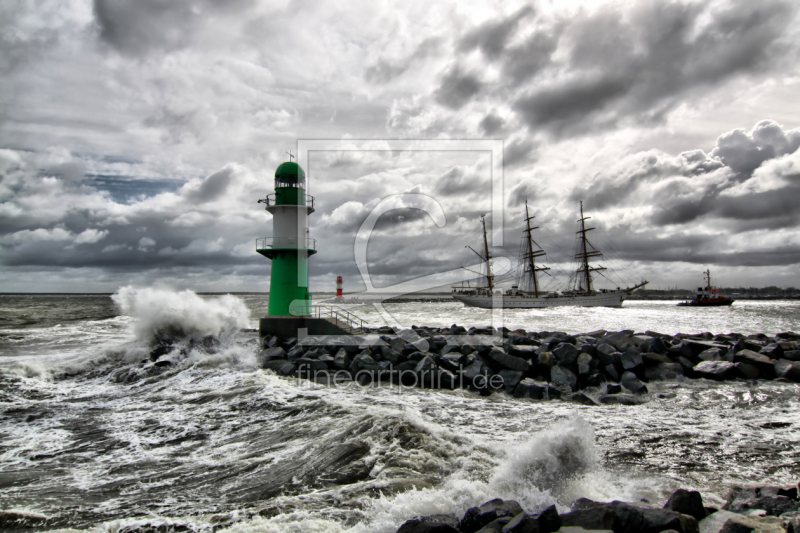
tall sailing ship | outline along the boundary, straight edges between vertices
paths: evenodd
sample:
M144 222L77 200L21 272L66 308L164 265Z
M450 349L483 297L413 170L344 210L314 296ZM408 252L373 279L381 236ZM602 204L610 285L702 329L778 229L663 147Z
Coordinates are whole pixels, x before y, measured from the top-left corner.
M586 233L594 228L586 228L586 222L590 217L584 216L582 201L580 209L579 247L574 259L580 262L575 274L579 285L574 289L565 291L543 291L540 286L539 273L547 273L548 267L536 264L536 259L547 254L533 239L532 233L538 226L532 227L531 222L535 217L530 216L526 199L524 238L524 251L519 258L523 268L520 281L509 290L503 291L497 289L491 267L492 257L489 250L486 228L485 217L481 217L483 232L483 254L469 247L482 260L483 272L472 272L480 275L478 286L460 285L453 288L453 297L467 306L485 308L545 308L565 306L582 306L621 307L623 302L633 291L646 285L647 280L630 287L611 290L594 288L592 273L606 270L605 266L591 266L590 259L600 258L603 254L588 241Z

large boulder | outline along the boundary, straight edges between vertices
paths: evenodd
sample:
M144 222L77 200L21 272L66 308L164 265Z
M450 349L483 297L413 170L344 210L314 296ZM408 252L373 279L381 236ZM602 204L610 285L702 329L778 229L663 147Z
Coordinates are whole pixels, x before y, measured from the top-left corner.
M760 375L765 378L770 379L774 377L775 371L774 366L774 362L767 356L748 349L744 349L734 354L734 362L740 362L750 364L758 368Z
M698 355L698 358L703 361L718 361L723 359L723 357L727 351L720 348L710 348L705 350Z
M643 365L643 360L641 354L637 353L634 349L629 349L620 355L620 363L623 369L627 371L633 371L642 367Z
M759 354L760 353L769 357L772 359L780 359L783 355L784 350L780 344L776 343L772 343L765 346L759 350Z
M559 365L567 367L575 364L581 352L573 344L563 343L557 346L552 352L556 360Z
M677 363L664 363L654 367L649 367L645 369L645 378L649 381L663 381L680 379L684 375L683 367Z
M494 499L479 506L468 509L460 524L459 530L463 533L476 533L490 523L500 518L509 518L509 520L523 512L522 508L516 501L510 500Z
M523 372L515 370L510 370L504 369L498 373L503 381L503 385L505 389L509 394L513 394L516 388L524 376Z
M543 399L549 399L548 390L549 392L549 386L548 382L536 381L530 378L523 378L514 389L513 396L517 398L527 398L540 400Z
M501 349L496 347L492 347L487 354L488 358L494 361L502 367L506 369L527 372L530 368L530 363L523 359L507 354Z
M693 368L693 372L699 377L715 380L723 380L731 378L733 376L735 367L733 363L726 361L702 361Z
M639 380L633 372L627 371L622 374L620 381L624 388L631 392L635 394L641 394L647 392L647 388L644 383Z
M706 511L703 504L702 497L699 492L686 490L681 488L675 491L671 496L663 508L674 511L687 515L692 516L699 522L706 517Z
M592 356L586 353L582 353L578 356L577 363L578 375L586 376L591 373L592 367L592 363L593 359Z
M782 533L786 531L783 527L783 520L772 517L744 516L739 514L723 510L721 510L709 515L699 523L699 528L702 533L742 533L759 532Z
M698 521L694 517L666 509L649 509L622 502L611 502L616 516L612 528L615 533L657 533L672 529L680 533L699 533Z
M529 360L536 358L536 352L539 346L529 345L518 345L510 345L508 348L508 354L522 359Z
M406 521L397 531L397 533L458 533L458 529L460 522L458 518L454 515L433 515L431 516L419 517Z
M567 368L558 365L551 368L551 375L550 373L551 380L554 384L569 387L570 390L574 390L577 385L577 376Z
M774 362L774 368L776 377L786 379L790 381L800 383L800 362L795 362L782 359Z
M671 358L665 355L653 352L644 352L641 356L645 366L657 366L661 364L670 364L675 362Z

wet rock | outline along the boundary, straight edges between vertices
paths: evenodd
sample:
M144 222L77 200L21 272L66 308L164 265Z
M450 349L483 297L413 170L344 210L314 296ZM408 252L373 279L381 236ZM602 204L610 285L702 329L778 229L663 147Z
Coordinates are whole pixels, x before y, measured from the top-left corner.
M277 356L281 358L284 357L291 362L295 362L299 359L303 357L304 353L303 347L300 345L296 345L287 352L285 352L285 356ZM316 357L316 352L315 351L311 357ZM282 347L278 349L283 350Z
M693 368L693 372L699 377L715 380L723 380L731 378L735 370L734 363L726 361L702 361Z
M643 360L641 355L634 350L628 348L620 357L620 363L623 369L627 371L632 371L637 369L643 366Z
M631 336L624 332L618 332L616 333L608 333L604 338L599 339L598 344L610 344L615 347L619 351L623 350L622 346L631 343Z
M785 351L783 355L783 359L795 362L800 362L800 350L788 350L790 351Z
M738 500L726 506L726 510L740 514L744 514L754 510L760 510L765 511L767 515L774 516L779 516L785 513L800 512L800 502L785 496L776 495L770 496L762 496L754 499L742 500Z
M569 395L565 399L568 401L578 403L584 405L598 405L598 403L585 393L581 392L577 392Z
M698 358L703 361L719 361L723 359L723 355L728 351L717 348L710 348L705 350L698 355Z
M349 369L352 364L352 358L348 352L344 348L340 348L336 353L334 357L333 365L338 369L345 370Z
M509 394L513 394L516 388L524 376L523 372L514 370L504 370L499 371L499 375L503 380L504 388Z
M561 528L562 522L555 505L551 505L538 515L535 518L539 525L538 533L553 533L557 531Z
M541 381L536 381L530 378L524 378L519 383L514 390L513 396L517 398L527 398L540 400L543 399L549 399L548 392L549 383Z
M650 352L654 353L663 354L667 353L668 347L660 337L653 337L648 335L649 339L644 342L641 346L643 352Z
M603 366L613 364L618 361L619 353L614 347L609 344L602 344L597 347L595 351L595 355Z
M604 370L607 375L614 381L619 381L620 379L620 375L616 368L614 364L609 364L604 367Z
M583 376L588 375L591 371L591 364L593 360L589 354L585 353L580 353L577 359L578 374Z
M376 365L376 361L371 357L369 350L365 350L354 357L351 364L349 369L351 373L355 375L360 371L365 369L369 365Z
M559 365L551 368L550 378L553 383L558 385L567 386L571 390L575 390L577 383L577 376L568 369Z
M795 362L784 359L780 359L774 363L775 374L777 378L782 378L793 382L800 383L800 362Z
M458 352L451 352L444 355L440 358L438 363L442 368L454 373L458 372L462 369L461 362L463 355Z
M672 359L665 355L652 352L646 352L641 355L643 362L646 366L657 366L661 364L671 364L675 362Z
M615 514L614 524L612 528L615 533L656 533L672 529L680 533L699 533L698 521L693 517L666 509L653 509L643 508L627 503L614 501L610 504Z
M415 372L419 374L426 372L430 373L436 371L438 368L436 363L432 356L426 354L417 364L415 368Z
M644 383L639 380L633 372L627 371L621 375L620 381L623 387L629 391L635 394L640 394L647 393L647 388Z
M546 351L538 354L537 359L537 365L548 370L556 365L556 361L554 356L553 356L552 352Z
M594 506L572 510L571 512L560 515L562 531L566 527L580 527L589 530L612 530L616 516L613 509L604 504L600 504Z
M508 352L509 355L530 361L536 357L536 351L538 348L538 346L530 345L513 345L509 347Z
M771 517L763 517L745 516L731 512L722 510L705 517L699 524L701 533L748 533L756 531L774 533L783 533L785 530L782 526L783 521L779 519Z
M513 518L524 511L516 501L510 500L494 499L479 506L468 509L460 524L459 530L463 533L476 533L485 526L499 518Z
M531 366L529 362L521 358L506 354L503 350L493 346L492 349L488 352L487 357L497 363L504 368L510 370L515 370L523 372L527 372Z
M573 365L577 360L581 352L572 344L566 343L562 343L552 350L553 355L559 365L566 367Z
M274 346L262 351L259 355L259 359L263 361L262 366L263 367L270 361L276 359L287 360L287 355L285 351L282 347L278 346Z
M757 367L761 376L767 379L774 377L774 362L767 356L748 349L744 349L734 354L734 362L743 362Z
M155 347L150 351L149 357L150 361L155 362L161 357L171 352L174 348L173 341L169 339L163 339L159 340Z
M692 349L687 342L682 341L677 344L670 347L667 351L675 356L682 356L688 359L694 359L695 355Z
M655 367L649 367L645 369L645 378L649 381L663 381L680 379L684 373L683 367L677 363L663 363Z
M494 520L479 530L478 533L500 533L505 530L505 526L513 519L508 517L498 518L499 519Z
M620 384L616 383L609 383L606 387L606 393L609 394L618 394L622 392L622 387Z
M160 520L147 520L135 524L120 526L116 533L177 533L193 531L195 529L188 524L175 522L168 519Z
M771 343L764 347L758 352L769 357L772 359L780 359L783 355L783 349L781 345L777 343Z
M274 359L266 362L265 368L272 370L279 375L284 376L291 375L295 370L295 364L283 359Z
M327 371L328 367L326 363L317 359L301 358L294 362L295 363L298 375L302 377L307 377L311 376L315 373Z
M736 376L747 380L754 380L759 378L759 372L757 367L753 365L745 363L734 363L735 373Z
M512 518L501 530L502 533L536 533L540 532L539 525L534 519L523 512Z
M631 406L644 404L648 401L643 397L632 394L621 393L617 394L610 394L602 395L598 398L598 402L603 405L622 405Z
M702 497L699 492L686 490L681 488L675 491L671 496L663 508L694 517L698 522L706 517L706 511L703 504Z
M406 521L397 531L397 533L458 533L459 519L454 515L431 515L433 516L419 517Z

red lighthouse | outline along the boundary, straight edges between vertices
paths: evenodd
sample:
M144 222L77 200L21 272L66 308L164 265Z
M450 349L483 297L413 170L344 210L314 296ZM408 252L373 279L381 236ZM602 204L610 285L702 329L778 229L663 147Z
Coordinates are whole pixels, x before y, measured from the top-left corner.
M342 276L337 276L336 295L336 299L339 300L343 299L343 287Z

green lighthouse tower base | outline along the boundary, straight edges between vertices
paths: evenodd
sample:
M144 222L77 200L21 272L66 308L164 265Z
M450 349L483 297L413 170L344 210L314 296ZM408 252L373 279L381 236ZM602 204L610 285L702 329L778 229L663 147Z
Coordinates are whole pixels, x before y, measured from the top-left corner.
M256 240L256 251L272 261L269 296L268 317L260 319L260 331L262 336L268 334L284 337L299 337L305 335L331 335L348 334L350 331L323 317L312 307L312 296L308 289L308 258L316 252L314 239L309 238L308 215L314 212L314 198L305 193L305 171L296 163L291 161L280 164L275 173L275 192L260 201L273 216L273 236Z

